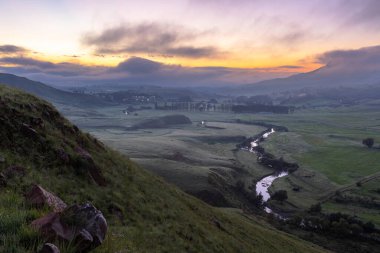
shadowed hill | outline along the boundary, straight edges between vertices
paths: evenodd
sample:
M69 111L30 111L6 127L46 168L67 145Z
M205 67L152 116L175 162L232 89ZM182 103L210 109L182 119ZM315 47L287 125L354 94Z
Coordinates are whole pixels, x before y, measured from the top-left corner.
M24 168L22 174L2 181L0 196L0 252L34 252L43 242L37 233L29 227L31 221L44 215L48 210L38 210L24 203L24 194L33 184L37 184L54 193L67 203L81 203L89 201L102 211L107 219L109 230L106 242L94 252L293 252L323 252L318 247L276 230L265 223L254 218L247 218L239 214L213 208L179 190L147 172L125 157L108 148L91 136L82 132L59 114L50 104L31 95L0 85L0 171L4 173L11 165ZM84 159L83 155L92 157L93 164ZM61 248L61 252L72 252L65 248Z
M47 100L56 103L66 104L76 106L81 106L83 107L90 106L88 107L105 105L105 102L98 98L90 95L73 93L57 89L39 82L33 81L26 78L10 74L0 73L0 84L5 84L22 90Z

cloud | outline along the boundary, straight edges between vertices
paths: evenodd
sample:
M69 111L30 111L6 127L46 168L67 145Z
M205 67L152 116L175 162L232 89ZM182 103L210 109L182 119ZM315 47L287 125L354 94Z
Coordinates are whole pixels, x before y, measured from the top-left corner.
M355 50L337 50L328 52L321 55L317 56L317 61L322 64L326 65L331 68L338 68L357 71L360 70L380 70L380 46L374 46L372 47L368 47Z
M105 30L100 33L88 33L83 37L82 42L83 44L94 48L97 54L118 54L122 53L141 54L154 54L174 56L193 58L212 57L216 57L221 53L216 47L210 46L193 46L195 40L205 33L198 33L190 31L182 27L176 26L153 23L145 23L136 25L126 24L119 26L110 28Z
M64 62L60 63L55 63L24 57L4 57L0 59L0 71L20 75L43 82L60 86L77 85L91 85L111 83L117 85L136 85L141 84L178 87L193 86L224 86L248 83L274 78L287 76L299 72L298 66L282 66L271 68L238 68L216 67L185 67L178 65L170 65L138 57L131 57L113 67L95 66L86 66L78 64Z
M35 60L35 59L27 57L2 57L4 58L0 58L0 62L5 64L20 65L25 66L42 68L51 69L56 67L56 65L50 62L44 61Z
M343 9L350 13L347 20L346 25L364 25L369 26L375 28L380 28L380 1L376 0L363 0L359 1L349 0L343 2Z
M4 69L15 70L13 71L24 73L36 73L47 74L57 76L69 76L92 75L97 75L103 73L106 69L102 67L85 66L83 65L65 62L59 63L54 63L47 61L43 61L35 59L28 57L2 57L0 60L0 65Z
M111 71L118 72L126 72L132 74L148 74L153 73L158 71L162 68L163 64L153 61L142 58L136 57L131 57L131 58L119 64L115 68L111 69Z
M3 54L8 54L21 53L28 52L28 50L22 47L17 46L13 45L0 45L0 53Z
M283 69L301 69L305 68L303 66L291 65L282 65L284 66L280 66L276 68Z

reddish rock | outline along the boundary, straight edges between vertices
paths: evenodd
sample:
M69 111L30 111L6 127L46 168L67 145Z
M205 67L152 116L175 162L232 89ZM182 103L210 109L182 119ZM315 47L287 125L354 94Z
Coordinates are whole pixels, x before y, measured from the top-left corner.
M60 251L57 246L56 246L53 244L49 243L45 243L41 250L37 253L60 253Z
M76 252L87 252L101 245L105 238L107 231L107 223L102 213L91 204L88 203L83 205L74 205L66 209L61 213L52 213L45 216L32 222L32 227L36 228L48 240L54 240L56 239L67 242L73 242L76 247Z
M60 198L42 188L42 187L38 185L34 185L31 190L25 195L27 203L28 203L34 206L41 207L45 206L45 205L50 207L56 212L62 212L67 206Z

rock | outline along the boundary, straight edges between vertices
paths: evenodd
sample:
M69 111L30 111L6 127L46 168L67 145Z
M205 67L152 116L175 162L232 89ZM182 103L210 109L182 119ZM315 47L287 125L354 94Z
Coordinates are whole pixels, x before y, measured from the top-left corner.
M93 161L93 159L90 153L84 149L79 146L78 145L75 149L75 150L79 156L80 155L83 158L87 160L88 161Z
M68 154L66 153L64 149L61 148L56 151L56 152L59 159L66 164L68 164L70 162L70 158Z
M5 158L0 154L0 163L4 163L5 162Z
M89 203L82 205L73 205L66 209L61 213L52 213L45 216L32 222L32 227L36 228L48 240L52 240L56 239L64 241L68 243L74 243L76 246L76 252L87 252L101 245L105 238L107 231L107 223L102 213Z
M78 145L75 149L75 150L80 157L88 162L88 164L86 168L85 168L95 182L100 186L106 186L106 181L100 169L96 166L91 154L84 149L79 146Z
M37 253L60 253L60 251L57 246L56 246L53 244L49 243L45 243L41 250Z
M27 203L37 207L42 207L46 205L52 208L54 212L62 212L67 206L60 198L42 188L42 187L38 185L34 185L30 191L25 195Z
M22 177L26 175L26 169L23 167L15 165L11 165L13 166L10 166L0 173L0 176L7 180L11 179L17 176L18 177Z
M25 123L24 122L21 126L21 131L27 136L33 138L35 138L39 136L36 130L34 129L29 125Z
M44 126L44 120L43 122L42 118L36 118L32 117L30 120L31 125L36 126L40 128L43 128Z

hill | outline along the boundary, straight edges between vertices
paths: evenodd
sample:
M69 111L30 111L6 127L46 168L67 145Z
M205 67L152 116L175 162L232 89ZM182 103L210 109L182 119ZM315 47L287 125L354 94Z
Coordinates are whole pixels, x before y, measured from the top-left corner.
M45 240L29 226L32 221L50 212L49 208L39 209L25 203L24 196L33 184L37 184L60 197L64 202L71 204L89 201L101 211L107 219L109 229L105 243L94 252L323 252L320 248L289 235L278 231L258 219L213 208L153 176L125 157L108 148L91 136L82 132L59 114L50 104L35 97L5 86L0 86L0 169L2 177L2 188L0 192L0 252L35 252ZM62 252L75 252L75 249L60 245Z
M316 61L320 62L324 66L316 70L306 73L297 74L286 78L282 78L264 81L252 84L241 86L234 91L244 94L250 93L254 94L261 93L269 93L303 89L328 89L340 87L363 88L371 86L376 87L380 87L380 63L379 59L380 51L380 46L374 46L351 50L338 50L325 53L317 57Z
M101 99L90 95L84 94L73 93L57 89L47 85L40 82L33 81L29 79L22 77L10 74L0 73L0 84L6 84L15 88L17 88L47 100L54 103L65 104L75 106L87 107L96 106L100 106L106 104Z

